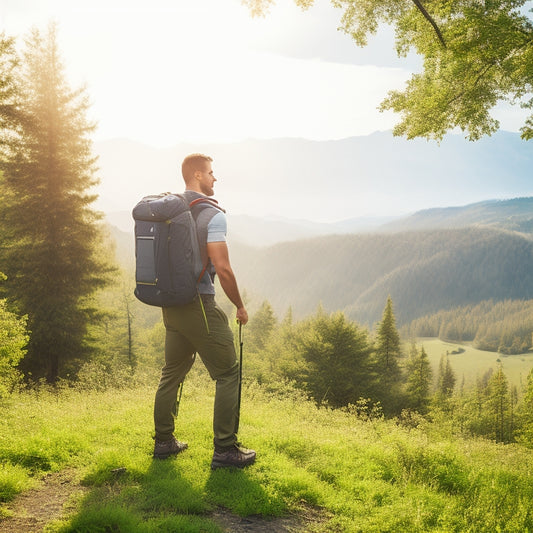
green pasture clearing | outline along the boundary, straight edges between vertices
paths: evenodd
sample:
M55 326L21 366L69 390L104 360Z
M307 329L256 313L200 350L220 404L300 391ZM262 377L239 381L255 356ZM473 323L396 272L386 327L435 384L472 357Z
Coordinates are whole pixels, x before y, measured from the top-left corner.
M162 461L152 460L152 426L153 388L101 392L69 390L61 392L20 393L3 403L0 424L0 516L9 516L14 496L35 484L48 472L72 470L86 490L69 503L64 517L47 524L47 533L111 531L128 533L169 532L222 532L214 517L222 509L233 515L261 517L266 521L279 517L312 512L317 519L304 525L302 531L383 533L388 532L533 532L533 458L531 451L516 445L504 446L481 440L447 440L436 432L404 428L391 421L380 420L362 421L345 412L320 409L288 389L283 394L271 395L254 383L245 384L240 433L244 444L258 451L258 463L244 470L211 470L213 386L206 375L201 372L187 380L180 410L178 437L188 441L189 449L178 457Z
M437 338L417 338L417 344L424 347L431 362L434 376L436 379L441 355L448 353L451 365L456 374L457 386L461 384L464 375L465 386L469 387L475 384L477 378L483 376L490 368L494 370L501 364L509 383L517 386L519 392L527 381L527 377L533 366L533 353L510 355L504 355L493 352L478 350L467 344L459 344L443 341Z

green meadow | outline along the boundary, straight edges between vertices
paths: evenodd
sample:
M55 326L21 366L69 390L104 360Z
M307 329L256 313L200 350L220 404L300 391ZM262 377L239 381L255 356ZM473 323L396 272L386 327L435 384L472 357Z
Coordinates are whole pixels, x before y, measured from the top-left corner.
M16 495L43 485L47 473L69 471L84 491L74 491L63 510L63 515L46 524L46 533L87 532L226 532L216 518L220 512L268 523L280 517L293 517L299 525L299 531L320 532L533 532L533 458L531 451L518 445L503 445L479 439L452 438L445 430L422 420L417 427L405 427L393 420L358 418L348 411L319 408L287 387L280 387L275 395L251 381L244 384L240 437L244 445L258 450L257 464L243 470L209 470L212 450L211 417L214 387L199 364L186 382L178 420L178 437L189 442L189 449L177 457L162 461L152 460L152 406L155 383L129 389L98 391L72 389L16 393L1 404L0 435L0 515L7 522L16 511Z
M506 355L494 352L478 350L467 344L458 344L443 341L437 338L423 338L417 340L417 344L424 347L432 364L434 377L436 376L441 355L448 353L450 363L456 375L458 385L463 381L468 388L476 384L476 378L481 378L487 371L494 370L501 364L504 372L510 384L516 386L520 392L527 381L527 377L533 366L533 353Z

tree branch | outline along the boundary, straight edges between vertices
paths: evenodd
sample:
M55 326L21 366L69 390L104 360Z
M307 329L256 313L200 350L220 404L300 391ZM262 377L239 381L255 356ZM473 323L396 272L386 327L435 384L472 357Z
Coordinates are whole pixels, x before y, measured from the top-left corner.
M444 48L446 48L446 44L443 37L441 32L438 26L434 20L422 4L420 0L412 0L417 8L431 25L434 29L440 42Z

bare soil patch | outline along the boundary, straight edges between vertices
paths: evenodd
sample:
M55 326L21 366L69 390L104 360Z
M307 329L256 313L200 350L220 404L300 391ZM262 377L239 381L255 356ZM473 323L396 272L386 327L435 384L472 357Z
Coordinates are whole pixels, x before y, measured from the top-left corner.
M326 521L330 514L319 509L313 508L303 505L297 513L287 517L273 518L267 518L260 516L239 517L222 508L217 509L210 517L227 533L302 533L315 531L317 526Z
M85 490L73 476L73 472L67 471L56 473L49 473L44 476L37 487L23 493L14 499L8 507L13 515L0 521L0 533L41 533L47 523L62 516L64 505L71 495Z

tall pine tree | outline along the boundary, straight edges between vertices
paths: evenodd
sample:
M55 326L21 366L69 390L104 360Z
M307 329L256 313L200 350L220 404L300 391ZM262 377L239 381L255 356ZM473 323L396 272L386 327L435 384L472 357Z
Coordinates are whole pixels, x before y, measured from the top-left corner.
M491 377L488 386L488 399L487 406L492 422L493 435L496 440L500 442L508 442L512 440L512 436L510 431L511 413L511 403L509 393L509 388L507 379L500 364L496 372Z
M400 411L403 405L404 401L401 390L402 378L402 372L400 366L400 359L402 356L400 336L396 327L396 320L394 314L392 300L389 295L383 314L381 322L378 325L376 336L374 359L374 369L376 374L377 382L376 399L380 400L385 414L395 414Z
M22 64L21 85L23 90L22 113L18 138L10 140L9 155L1 161L4 177L2 197L9 199L0 207L10 230L9 245L4 247L2 260L7 279L8 295L22 314L27 314L31 336L27 354L21 365L26 374L34 379L44 377L52 383L61 375L75 371L76 363L89 353L85 337L87 325L97 312L90 304L91 294L106 283L106 274L111 270L105 260L98 258L96 253L100 240L100 231L96 221L101 217L90 208L96 196L87 191L99 181L94 177L96 160L91 153L90 134L95 127L87 121L88 100L83 89L71 90L66 81L57 43L55 26L51 25L44 34L35 28L27 40Z
M13 38L6 37L4 34L0 34L0 159L3 160L7 156L13 137L19 129L20 121L20 87L17 81L17 75L19 64L19 59L15 50L15 42Z
M448 353L442 355L439 364L437 391L437 395L442 399L450 398L452 396L456 382L456 377L449 360Z
M422 414L427 414L429 403L430 398L429 394L432 376L430 361L423 346L419 352L414 344L410 352L407 364L407 377L406 390L411 407Z
M251 319L248 326L248 329L252 345L255 349L260 350L264 349L277 324L277 320L273 309L271 305L268 301L264 301L261 306Z

